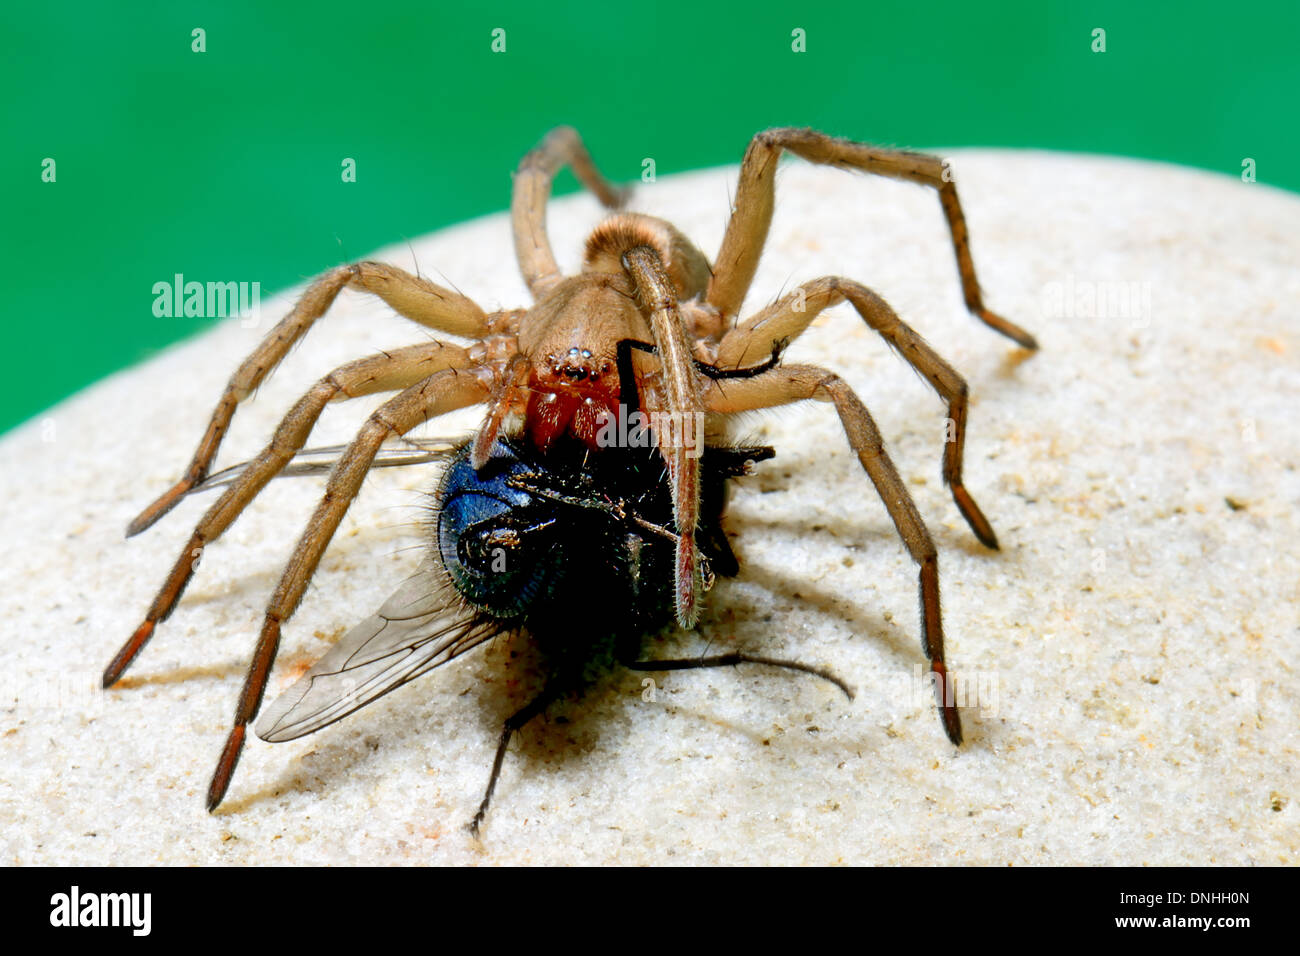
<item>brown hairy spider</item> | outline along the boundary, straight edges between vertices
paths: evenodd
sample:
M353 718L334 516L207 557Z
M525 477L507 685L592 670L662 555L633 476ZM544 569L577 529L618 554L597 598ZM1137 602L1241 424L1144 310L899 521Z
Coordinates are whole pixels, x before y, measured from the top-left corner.
M566 163L606 207L618 208L625 197L599 174L575 130L559 127L522 159L514 183L511 207L516 256L535 303L529 308L486 313L468 298L390 265L370 261L337 267L319 277L232 376L184 476L128 525L128 537L147 529L206 477L238 404L258 387L345 287L375 294L401 315L438 332L472 341L468 346L433 340L343 364L319 380L285 416L269 442L202 517L146 616L103 673L105 688L117 682L176 604L194 571L193 555L220 536L264 487L301 451L326 403L377 393L397 392L370 415L339 460L270 600L229 734L206 796L209 811L222 802L243 747L247 727L259 710L278 648L282 624L293 614L336 529L385 442L453 409L485 402L487 415L471 447L470 464L481 469L499 436L523 437L543 451L558 439L584 441L597 455L603 427L620 412L619 361L631 362L638 408L649 420L679 424L654 430L671 488L676 530L675 612L682 628L695 625L704 584L695 538L700 506L699 422L717 429L726 415L813 399L830 402L920 572L921 623L944 729L954 745L963 738L945 667L936 549L866 407L839 376L820 367L777 365L777 354L824 310L846 300L947 402L953 430L944 451L943 474L958 508L982 544L997 548L994 531L961 481L968 390L965 381L872 290L848 278L824 277L807 283L741 322L737 318L762 253L773 213L775 172L783 149L810 161L921 183L937 190L949 227L967 307L981 321L1029 350L1037 347L1032 336L983 305L957 191L937 157L844 141L809 129L773 129L755 135L745 154L730 220L714 265L669 223L649 216L620 212L601 223L588 238L582 273L561 275L545 230L545 212L555 174Z

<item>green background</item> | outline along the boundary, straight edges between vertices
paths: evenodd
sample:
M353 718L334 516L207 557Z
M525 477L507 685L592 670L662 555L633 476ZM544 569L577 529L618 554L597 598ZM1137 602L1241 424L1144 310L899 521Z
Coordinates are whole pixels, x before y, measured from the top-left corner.
M522 153L558 122L577 125L605 171L618 180L638 179L641 156L654 155L658 174L738 161L749 136L768 125L807 125L852 138L916 147L978 145L1115 153L1196 165L1239 177L1244 156L1257 160L1259 181L1299 191L1300 3L1009 3L985 10L964 3L624 3L565 5L536 2L495 4L381 3L161 3L10 6L0 40L5 352L0 431L95 380L217 320L154 317L152 286L178 272L199 280L261 281L264 296L385 244L507 206L511 172ZM341 182L341 158L357 159L358 182ZM507 30L507 53L490 52L491 30ZM794 27L807 31L807 53L790 52ZM194 27L206 29L206 53L190 51ZM1090 50L1095 26L1107 30L1105 54ZM57 182L40 181L45 157L57 162ZM557 193L574 188L566 173Z

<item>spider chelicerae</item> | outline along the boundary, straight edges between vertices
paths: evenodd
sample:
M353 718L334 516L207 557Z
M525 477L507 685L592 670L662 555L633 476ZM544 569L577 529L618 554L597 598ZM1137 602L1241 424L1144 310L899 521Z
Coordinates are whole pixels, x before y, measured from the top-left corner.
M534 302L531 307L486 313L469 298L388 264L370 261L336 267L318 278L231 377L184 476L129 524L128 536L144 531L205 480L238 404L258 387L345 287L378 296L404 318L468 344L434 340L369 356L336 368L313 385L283 418L267 446L242 468L200 520L141 624L104 671L104 687L116 683L178 602L197 565L193 557L222 534L264 487L300 454L326 404L371 394L397 393L372 412L331 470L324 495L301 536L268 605L231 729L207 793L209 810L222 801L267 686L284 622L294 613L328 544L385 442L451 410L486 403L486 419L459 459L471 485L495 456L549 456L554 449L578 447L593 455L609 455L610 422L638 412L649 422L671 502L671 525L651 530L670 540L669 613L684 628L694 627L708 579L708 545L698 535L717 537L722 498L701 510L702 489L719 488L742 469L720 451L708 472L706 436L717 436L728 415L812 399L829 402L920 572L922 646L929 660L944 730L955 745L963 738L945 662L936 549L866 407L841 378L827 368L779 363L780 351L824 310L845 301L947 401L950 424L942 471L958 509L982 544L996 549L996 535L961 479L968 392L963 378L871 289L849 278L823 277L803 284L746 319L739 312L759 263L772 218L777 162L784 151L806 160L920 183L936 190L949 227L967 308L981 321L1029 350L1037 348L1033 336L985 307L972 260L963 212L945 164L933 156L857 143L807 129L770 129L755 136L746 151L725 236L713 264L669 222L641 214L617 211L589 234L581 273L563 276L548 241L544 219L554 177L564 164L611 210L621 207L626 196L599 173L574 129L554 129L522 160L515 178L511 211L516 256ZM510 734L541 709L535 702L506 724L488 790L490 796ZM744 654L697 660L701 666L746 661L809 668ZM509 488L562 501L567 494L536 486L538 474ZM615 517L654 525L638 512Z

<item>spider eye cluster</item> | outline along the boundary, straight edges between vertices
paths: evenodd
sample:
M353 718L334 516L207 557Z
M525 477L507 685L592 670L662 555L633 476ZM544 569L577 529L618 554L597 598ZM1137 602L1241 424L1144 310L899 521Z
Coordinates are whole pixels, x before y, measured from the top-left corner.
M548 355L551 375L557 379L564 378L575 384L590 379L594 382L609 370L609 362L597 363L589 349L572 347L560 356Z

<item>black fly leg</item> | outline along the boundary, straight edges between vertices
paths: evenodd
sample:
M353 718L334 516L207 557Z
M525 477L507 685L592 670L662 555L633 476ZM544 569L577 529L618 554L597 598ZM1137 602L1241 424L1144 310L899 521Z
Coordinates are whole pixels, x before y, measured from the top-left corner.
M747 654L741 650L727 654L717 654L713 657L673 657L655 661L637 661L641 651L640 641L624 641L618 646L619 662L630 671L681 671L698 670L704 667L732 667L742 663L757 663L769 667L780 667L827 680L841 689L849 700L853 700L853 688L824 667L819 667L798 661L788 661L775 657L763 657L758 654Z
M728 487L726 480L750 474L753 464L773 458L775 453L771 446L709 446L706 454L707 466L702 492L702 514L722 516ZM701 534L700 544L715 574L725 577L735 577L739 572L739 563L720 520L708 521Z
M494 759L490 777L484 797L477 812L468 827L471 834L477 839L480 827L485 817L502 768L507 749L512 737L533 719L543 713L547 707L561 696L568 684L562 685L552 677L535 698L505 721Z
M640 402L635 377L631 363L631 351L635 349L653 354L657 351L654 344L632 339L623 339L618 342L616 348L616 361L620 386L620 402L630 410L639 410ZM715 380L734 378L750 378L768 371L779 364L781 355L789 340L783 339L773 343L771 357L759 365L749 367L725 369L696 360L694 364L698 372L708 378Z
M784 338L773 342L771 355L768 359L759 365L737 368L721 368L698 361L694 362L700 373L713 380L741 378L751 378L771 370L779 364L781 356L785 348L789 343L789 338Z
M788 669L815 676L834 684L852 701L854 694L849 685L840 678L826 669L804 663L738 652L709 657L649 660L625 660L621 662L631 671L660 671L685 670L738 665L744 663L757 664Z
M721 525L715 522L701 537L699 544L707 559L714 574L724 577L736 577L739 572L739 562Z

